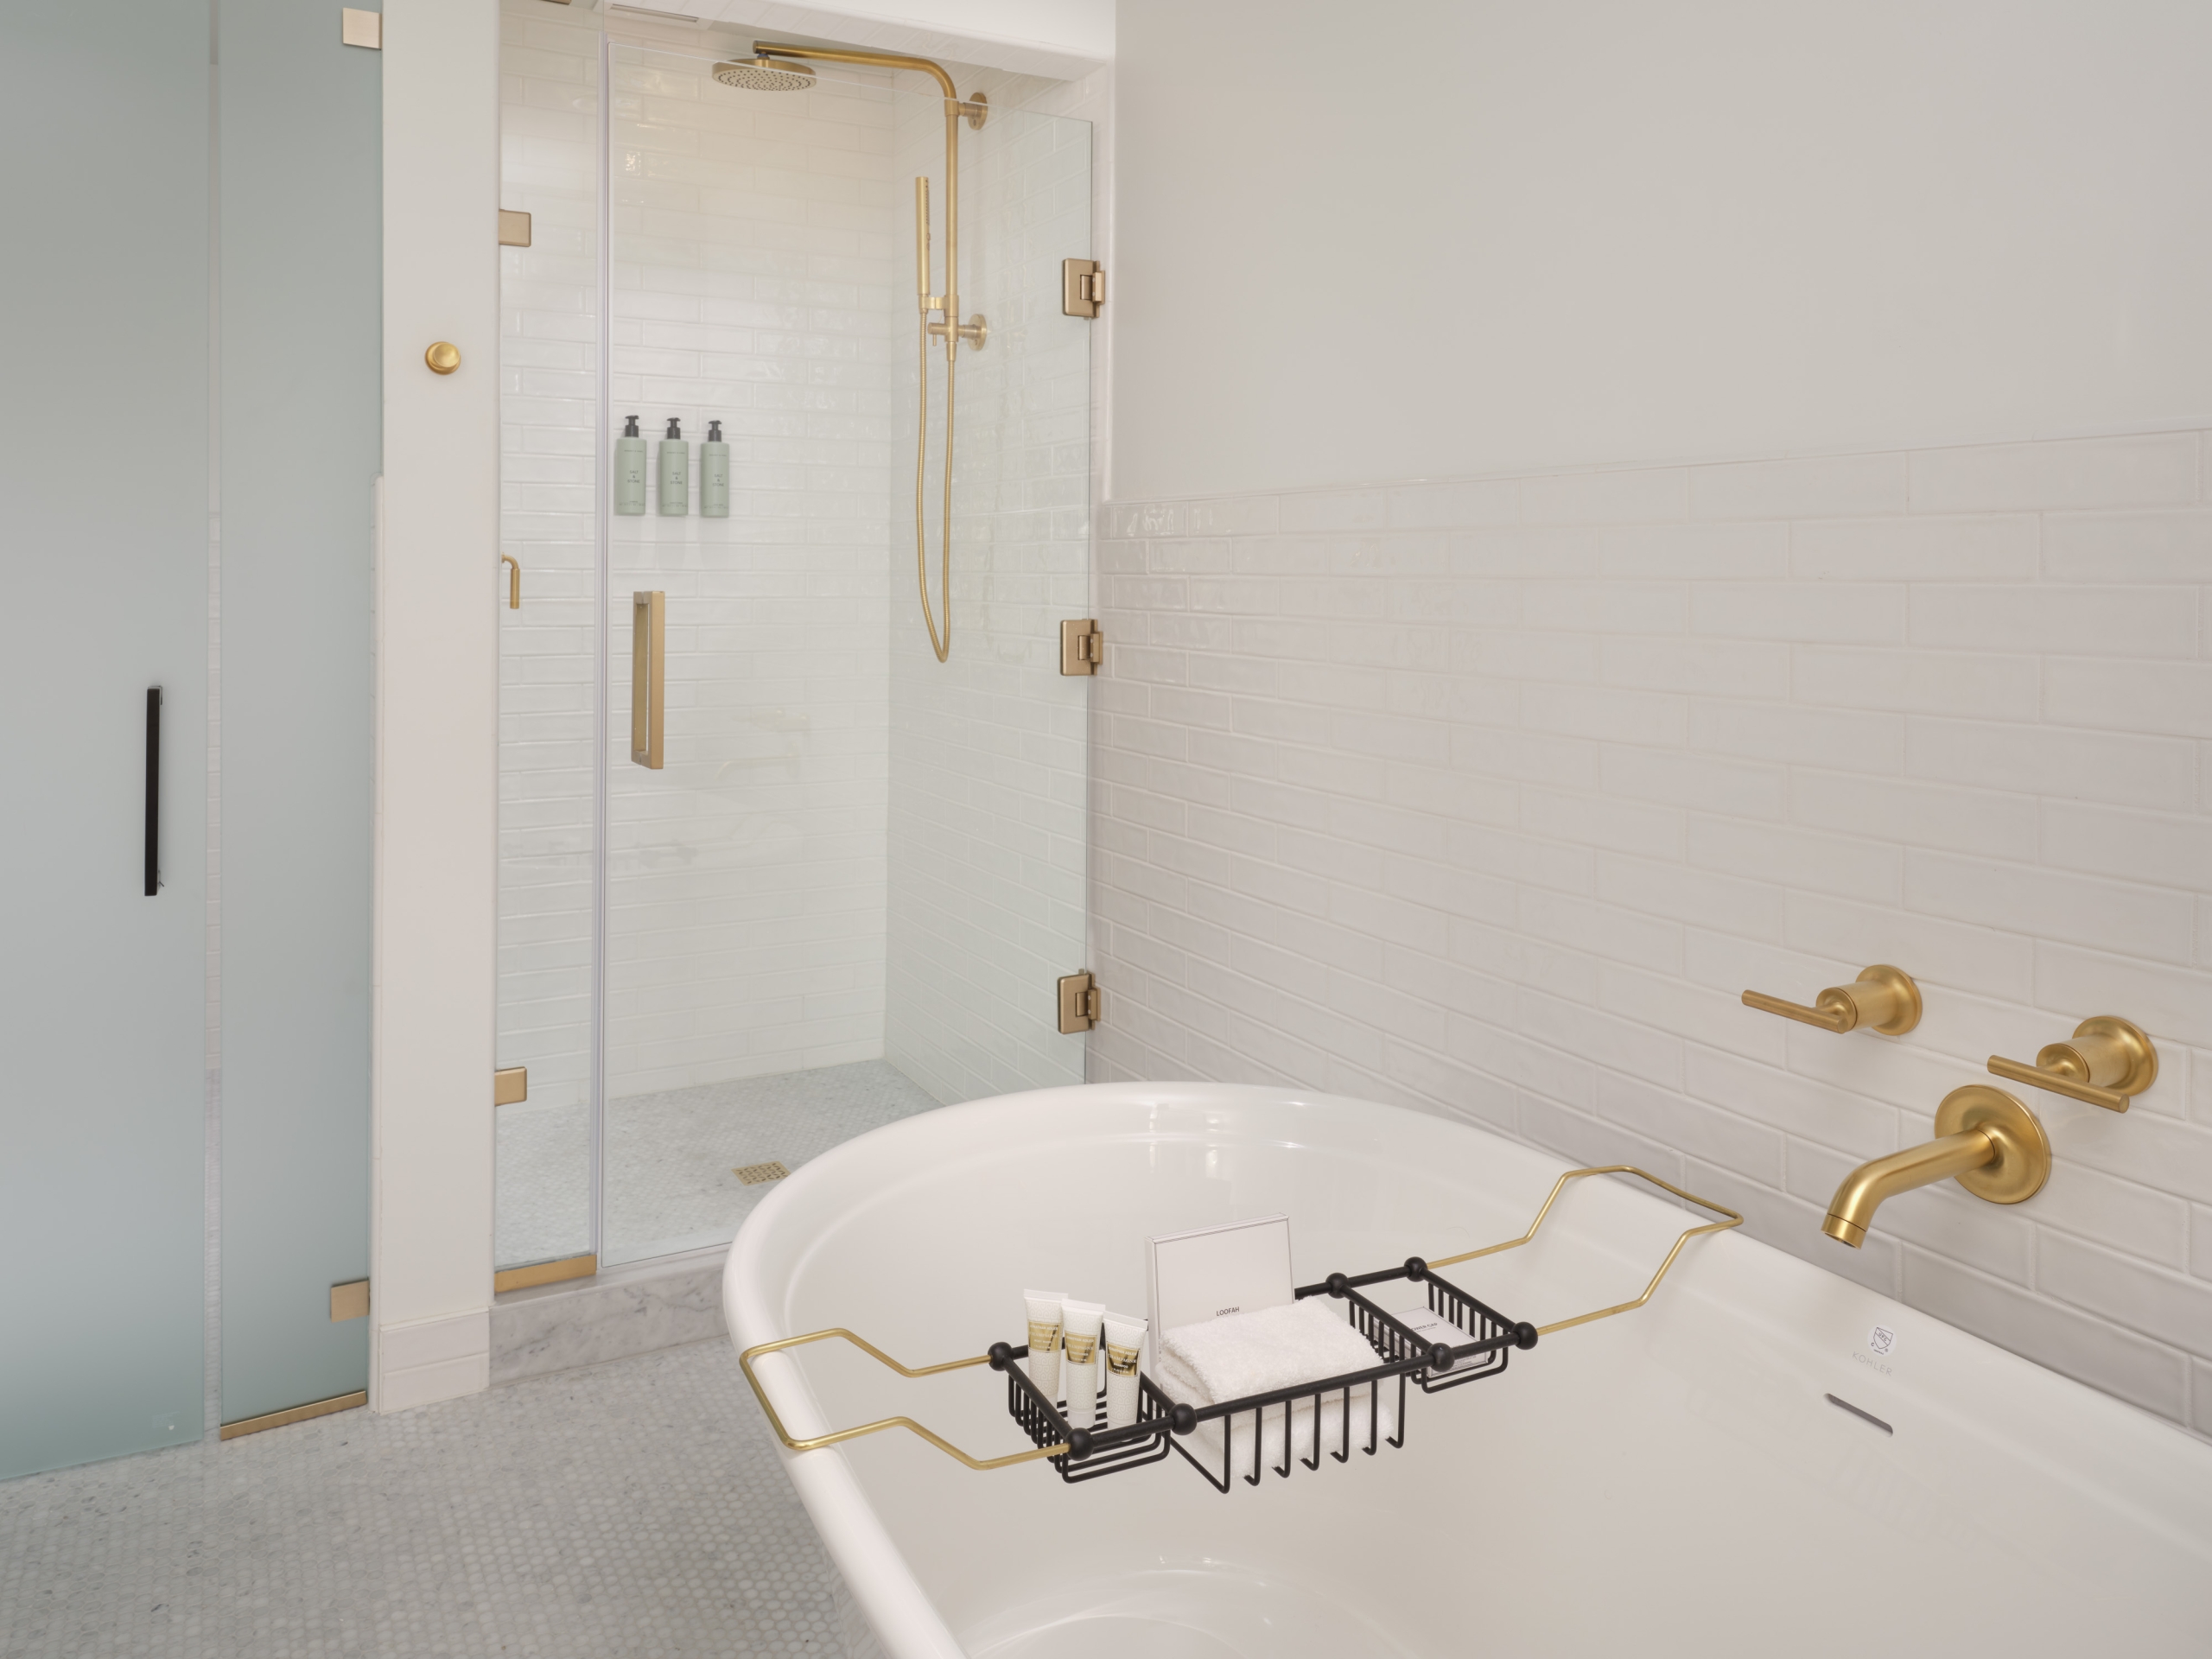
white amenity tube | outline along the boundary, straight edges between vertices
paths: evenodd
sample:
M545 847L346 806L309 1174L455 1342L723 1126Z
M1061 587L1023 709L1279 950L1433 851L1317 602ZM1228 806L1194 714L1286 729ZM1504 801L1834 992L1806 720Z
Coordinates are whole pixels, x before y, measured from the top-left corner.
M1105 1311L1103 1305L1067 1300L1063 1303L1064 1368L1061 1382L1071 1427L1088 1429L1094 1426L1097 1404L1097 1385L1095 1357Z
M1133 1425L1137 1420L1140 1397L1139 1363L1147 1322L1142 1318L1108 1313L1103 1316L1103 1342L1106 1366L1106 1426L1109 1429Z
M1058 1402L1061 1364L1061 1313L1065 1292L1032 1290L1024 1290L1027 1326L1027 1375L1047 1402Z

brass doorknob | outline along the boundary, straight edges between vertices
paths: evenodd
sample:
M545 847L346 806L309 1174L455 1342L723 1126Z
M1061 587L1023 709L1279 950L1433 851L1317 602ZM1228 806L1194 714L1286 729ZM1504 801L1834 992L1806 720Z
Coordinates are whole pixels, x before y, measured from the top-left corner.
M452 374L461 365L461 355L458 347L450 342L442 340L434 343L425 351L424 359L427 365L434 372L442 375Z

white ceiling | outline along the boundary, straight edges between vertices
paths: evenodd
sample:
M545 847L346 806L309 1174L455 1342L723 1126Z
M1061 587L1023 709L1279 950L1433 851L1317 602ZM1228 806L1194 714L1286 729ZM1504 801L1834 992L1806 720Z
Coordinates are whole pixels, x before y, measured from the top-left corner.
M623 0L618 4L601 0L616 16L626 10L770 33L794 34L879 50L893 51L1060 79L1076 79L1112 59L1116 0L841 0L835 5L812 3L812 0Z

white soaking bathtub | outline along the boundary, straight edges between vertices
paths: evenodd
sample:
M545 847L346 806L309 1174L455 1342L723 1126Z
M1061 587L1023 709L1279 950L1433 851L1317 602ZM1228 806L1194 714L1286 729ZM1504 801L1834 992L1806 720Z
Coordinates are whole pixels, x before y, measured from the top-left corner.
M2123 1404L1736 1232L1694 1239L1645 1308L1546 1337L1500 1375L1429 1397L1408 1389L1405 1446L1218 1493L1179 1459L1073 1485L1041 1461L977 1473L900 1429L786 1458L787 1470L876 1638L889 1655L1013 1659L1349 1659L1352 1656L2129 1656L2212 1654L2212 1446ZM916 1366L1022 1340L1020 1291L1034 1284L1142 1313L1146 1236L1281 1211L1290 1217L1298 1283L1517 1237L1565 1164L1471 1128L1390 1107L1263 1088L1118 1084L1036 1091L929 1112L874 1131L802 1167L755 1211L732 1245L723 1293L737 1346L842 1325ZM1512 1319L1541 1324L1634 1297L1691 1216L1638 1184L1601 1176L1569 1184L1535 1243L1443 1273ZM980 1457L1023 1450L1000 1376L981 1367L910 1382L836 1341L760 1358L760 1377L794 1436L906 1414ZM1389 1310L1418 1305L1421 1289L1401 1281L1369 1292Z

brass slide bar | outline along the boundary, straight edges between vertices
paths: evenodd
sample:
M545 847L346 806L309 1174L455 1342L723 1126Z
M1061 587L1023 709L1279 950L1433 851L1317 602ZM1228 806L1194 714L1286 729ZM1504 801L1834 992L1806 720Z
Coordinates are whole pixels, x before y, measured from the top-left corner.
M848 1329L830 1328L756 1344L740 1352L741 1367L779 1441L792 1452L807 1452L894 1427L905 1427L973 1470L988 1471L1063 1454L1074 1449L1070 1442L1062 1442L990 1459L977 1459L909 1417L894 1416L801 1440L789 1433L753 1370L755 1357L833 1338L849 1341L901 1376L914 1378L992 1363L991 1352L919 1368L910 1368ZM1690 1239L1742 1225L1743 1216L1633 1166L1617 1165L1573 1169L1560 1175L1528 1230L1519 1238L1426 1262L1427 1268L1435 1269L1516 1248L1533 1240L1568 1182L1587 1176L1618 1173L1636 1176L1688 1203L1728 1218L1688 1229L1679 1236L1642 1294L1636 1299L1535 1328L1537 1337L1643 1307L1649 1301ZM1395 1268L1344 1282L1362 1283L1402 1276L1403 1270ZM1236 1408L1231 1406L1207 1411L1210 1417ZM1027 1348L1001 1351L1019 1356Z

